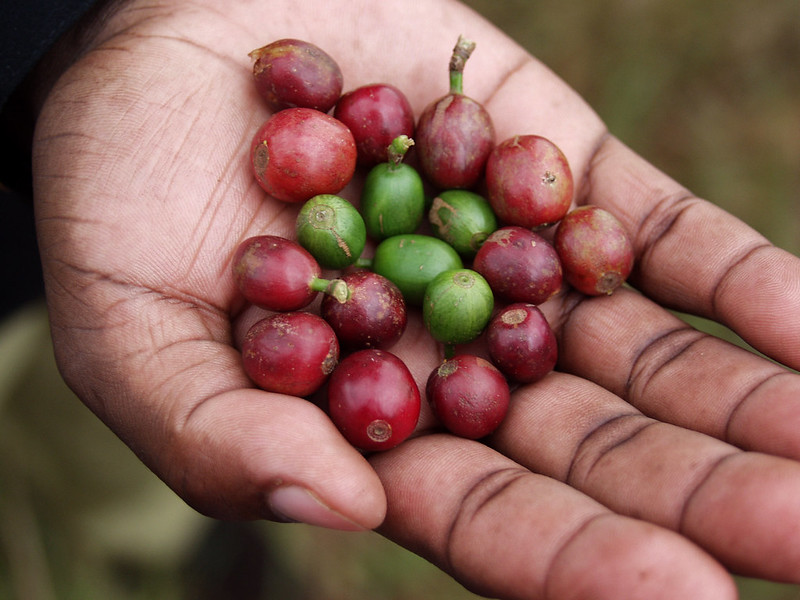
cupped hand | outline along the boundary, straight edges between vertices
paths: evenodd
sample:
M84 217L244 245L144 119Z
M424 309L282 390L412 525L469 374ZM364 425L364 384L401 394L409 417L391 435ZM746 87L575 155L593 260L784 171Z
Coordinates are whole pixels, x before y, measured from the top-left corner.
M736 592L728 571L800 583L800 468L799 377L786 368L800 368L799 323L786 317L800 310L800 262L721 210L697 198L623 146L571 89L492 26L455 1L392 3L360 1L237 3L129 0L96 27L86 50L56 83L39 118L34 150L37 223L57 358L65 378L87 405L158 475L193 507L214 517L295 520L344 529L376 529L445 569L474 591L502 598L733 598ZM242 370L236 344L260 312L244 305L233 286L229 264L237 243L254 234L292 235L297 207L266 198L249 171L247 153L254 130L270 115L251 85L249 50L279 38L294 37L317 43L340 62L348 89L371 82L390 82L404 91L417 112L448 89L446 67L454 41L462 33L479 42L465 72L465 91L492 112L499 140L520 132L546 135L565 151L576 177L576 203L594 203L615 212L632 234L638 262L629 288L599 299L566 292L542 306L559 339L559 372L516 391L509 417L486 445L441 434L420 435L391 451L366 458L343 440L322 410L309 401L255 390ZM441 354L416 317L394 351L406 361L421 386ZM666 309L698 314L725 323L773 361L694 330ZM424 414L419 434L436 431L430 415ZM342 193L355 200L358 181Z

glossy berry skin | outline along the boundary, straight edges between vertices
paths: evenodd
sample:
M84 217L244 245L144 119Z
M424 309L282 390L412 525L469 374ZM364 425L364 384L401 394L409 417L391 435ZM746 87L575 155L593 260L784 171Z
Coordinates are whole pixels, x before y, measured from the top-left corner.
M446 429L456 435L470 439L480 439L493 432L503 420L508 410L510 399L510 392L508 382L501 372L487 360L473 355L461 354L445 361L430 373L426 386L426 396L435 415Z
M259 128L252 141L250 155L253 172L258 183L272 197L285 202L303 202L318 194L338 194L352 178L356 165L356 148L354 139L349 129L343 124L327 114L308 108L289 108L276 113Z
M310 252L322 267L332 269L341 269L352 264L360 257L366 242L366 229L364 221L357 208L344 198L331 194L321 194L313 197L304 203L297 216L295 230L297 235L298 243Z
M394 235L382 241L376 248L372 262L372 270L386 277L398 286L409 305L418 306L422 304L426 288L436 276L446 270L463 268L463 260L449 244L435 237L421 234Z
M493 294L488 283L480 274L470 269L456 269L442 272L429 283L424 294L423 307L423 322L433 338L442 343L450 345L463 344L476 339L483 331L491 317L494 306Z
M331 295L324 296L321 306L321 315L333 328L342 347L352 350L370 348L388 349L398 341L404 332L407 325L407 313L405 303L400 290L388 279L372 271L361 270L345 274L339 278L347 285L347 298L343 303Z
M347 92L340 97L335 106L333 116L349 127L355 139L359 164L368 167L388 161L387 148L395 138L401 135L413 137L415 126L413 109L404 93L393 85L380 83L366 85Z
M274 311L293 311L301 309L313 301L318 292L312 289L312 283L320 278L321 268L312 255L297 243L286 238L270 235L250 237L239 244L235 252L232 264L233 277L237 287L246 300L259 307Z
M331 419L348 442L356 448L366 451L382 451L395 447L410 436L414 431L420 414L421 402L419 390L408 368L397 356L386 351L377 349L366 349L355 352L343 359L330 377L328 388L328 406Z
M380 241L396 235L409 234L417 230L424 217L426 200L423 180L415 168L405 163L393 164L385 162L372 167L365 178L360 205L368 234L372 239Z
M507 226L497 230L486 239L474 258L473 268L484 276L497 297L509 302L524 302L537 305L543 303L560 290L563 278L563 272L560 260L554 247L545 238L529 229L517 226Z
M516 303L507 306L493 317L486 329L487 346L492 363L509 379L522 383L532 383L541 379L553 369L557 360L557 342L553 332L541 311L532 304Z
M435 236L447 242L465 259L472 259L478 250L490 234L497 229L497 220L487 200L477 193L466 190L446 190L441 192L433 199L428 214L428 219Z
M276 112L287 108L298 107L312 108L327 113L340 97L343 86L343 76L340 68L333 58L314 44L300 40L287 38L275 41L250 53L250 57L254 59L253 75L256 88L270 109Z
M332 328L319 316L305 312L276 313L256 323L247 331L242 347L242 358L245 371L257 386L268 391L301 397L310 395L322 386L336 366L339 356L339 345Z
M569 209L572 201L574 186L572 173L565 155L551 140L537 135L518 135L503 141L494 148L486 163L486 183L490 202L499 220L505 224L535 229L552 225L561 219Z
M623 225L609 212L596 206L587 205L573 210L559 224L553 241L563 266L566 280L578 291L591 296L610 294L624 283L633 268L634 256L633 245Z
M482 176L487 159L494 146L495 138L494 126L488 112L481 104L465 95L450 93L427 106L418 120L415 135L417 153L423 173L438 189L469 188L474 187Z

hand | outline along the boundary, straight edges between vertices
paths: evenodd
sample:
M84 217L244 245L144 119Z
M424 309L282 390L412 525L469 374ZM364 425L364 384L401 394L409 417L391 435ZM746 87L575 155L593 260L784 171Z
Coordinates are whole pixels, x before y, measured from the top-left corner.
M495 29L453 1L404 4L356 1L232 3L128 1L95 32L87 52L59 79L40 116L34 152L37 219L57 358L66 379L90 408L159 476L198 511L217 517L295 520L344 529L376 529L435 563L477 592L501 598L558 597L734 598L735 590L727 570L800 583L800 539L791 528L800 516L800 439L796 398L800 379L782 366L690 329L663 307L695 313L726 323L760 351L791 368L800 368L799 323L785 318L800 306L800 263L727 214L696 198L624 147L574 92ZM446 63L459 32L479 41L466 73L466 93L484 103L495 119L498 141L517 133L545 134L566 152L576 177L576 201L600 205L614 212L634 235L638 264L631 283L638 289L591 300L569 292L543 306L560 339L560 371L516 393L508 420L486 445L441 434L422 435L387 453L365 458L344 442L322 411L308 401L255 390L242 370L236 346L259 312L244 305L232 287L229 261L238 242L257 233L291 234L297 207L266 199L248 171L247 153L251 135L268 114L251 86L249 50L281 37L299 37L316 43L337 58L348 88L384 80L404 90L417 111L446 90ZM405 360L421 385L439 358L438 350L415 318L394 351ZM427 412L420 422L420 434L436 430ZM358 181L343 194L355 198Z

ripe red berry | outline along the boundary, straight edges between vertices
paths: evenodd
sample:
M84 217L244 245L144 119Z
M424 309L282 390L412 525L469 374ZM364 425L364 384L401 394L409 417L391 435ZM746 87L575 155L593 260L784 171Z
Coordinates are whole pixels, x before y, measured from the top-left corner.
M276 111L294 107L305 107L327 112L333 107L341 93L343 85L343 76L340 68L334 59L314 44L296 39L281 39L252 51L249 56L254 59L253 75L256 88L271 110Z
M557 360L557 342L554 334L543 314L537 307L531 304L515 303L506 307L494 316L487 327L486 334L487 345L492 362L507 378L524 383L531 383L539 380L553 369Z
M463 73L464 65L474 49L475 43L460 37L453 52L450 64L450 89L449 93L428 105L420 116L416 126L415 140L422 171L435 186L441 189L470 188L482 177L487 158L494 145L495 135L493 123L487 110L477 101L463 94Z
M477 356L462 354L447 360L431 372L426 385L426 395L434 413L443 425L453 434L470 439L478 439L484 437L494 431L505 417L510 401L510 394L508 382L500 371L488 361Z
M503 141L494 148L486 163L486 181L490 203L500 221L509 224L533 229L546 227L559 221L568 211L572 201L574 184L571 170L565 156L553 142L543 137L534 135L518 135Z
M562 263L566 280L577 290L588 295L597 295L610 294L624 283L632 269L634 260L633 245L623 225L609 212L596 206L586 205L573 210L560 222L555 235L554 244Z
M419 390L407 366L395 355L379 349L364 349L348 356L341 361L329 380L328 391L329 414L332 420L345 438L355 447L367 451L387 450L396 446L409 437L415 428L419 417L421 403Z
M256 385L268 391L297 396L308 396L320 388L334 369L339 358L339 346L333 330L321 317L305 312L276 313L256 323L246 333L242 348L243 365L246 372Z
M388 161L387 147L401 134L413 139L415 125L413 109L405 95L397 87L387 84L369 84L344 93L335 105L333 116L349 127L356 141L359 163L367 167Z
M325 286L326 281L321 278L321 268L310 253L294 241L277 236L264 235L247 238L236 249L232 265L234 281L246 300L262 308L275 311L291 311L298 310L308 305Z
M376 273L364 269L343 275L340 279L347 285L346 300L342 301L329 294L323 298L321 306L321 315L333 328L341 345L349 349L377 348L388 349L400 339L407 325L407 315L405 303L399 288L388 279Z
M496 296L510 302L525 302L538 305L544 302L560 290L563 277L561 262L553 246L542 236L528 229L517 226L507 226L497 230L486 239L474 258L473 268L486 279Z
M289 108L276 113L261 126L253 138L250 155L253 171L259 185L274 198L287 202L303 202L316 195L323 194L338 194L353 177L356 164L356 146L351 132L344 124L330 116L317 110L306 108Z

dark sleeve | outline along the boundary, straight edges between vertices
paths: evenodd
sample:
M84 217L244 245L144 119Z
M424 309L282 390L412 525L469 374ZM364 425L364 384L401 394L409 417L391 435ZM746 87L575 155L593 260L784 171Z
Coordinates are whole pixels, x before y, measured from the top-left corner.
M30 197L32 190L31 161L31 142L36 116L26 100L25 80L49 49L90 10L97 0L23 0L5 3L0 20L0 140L4 140L0 147L0 188L12 189L23 197Z
M94 0L26 0L15 2L7 2L3 9L3 17L0 21L0 66L3 70L0 74L0 107L4 106L12 92L16 89L38 61L61 35L74 25L87 10L94 4Z

